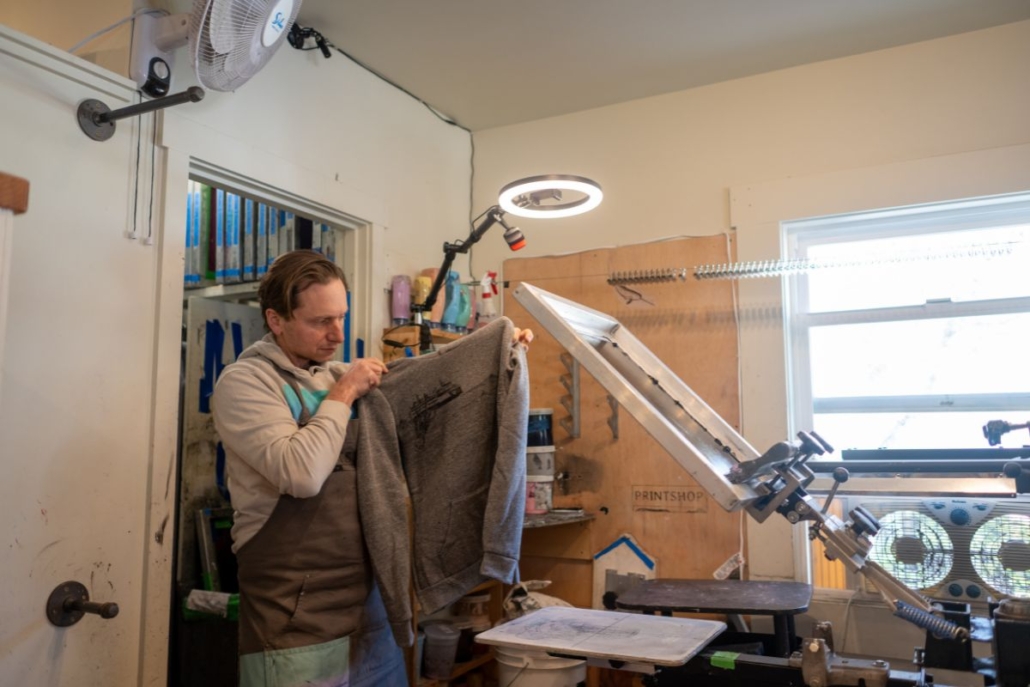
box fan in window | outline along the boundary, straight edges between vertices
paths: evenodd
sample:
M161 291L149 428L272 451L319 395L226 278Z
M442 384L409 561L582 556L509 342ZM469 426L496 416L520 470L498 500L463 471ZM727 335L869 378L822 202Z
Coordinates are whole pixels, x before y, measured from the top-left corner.
M873 542L871 558L900 580L929 597L947 601L986 602L989 596L998 599L1011 596L1030 597L1030 502L999 498L917 498L854 496L845 498L846 512L861 505L879 519L881 527Z

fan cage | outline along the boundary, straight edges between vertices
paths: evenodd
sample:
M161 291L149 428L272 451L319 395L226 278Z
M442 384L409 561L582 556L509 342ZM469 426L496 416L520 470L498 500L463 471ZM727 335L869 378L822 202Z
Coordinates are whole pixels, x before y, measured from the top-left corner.
M881 520L881 529L874 539L870 557L900 581L913 588L923 590L939 585L950 574L954 561L954 551L951 539L944 529L930 516L911 510L899 510L886 514Z
M270 46L263 46L262 35L268 22L281 3L277 0L194 0L190 23L190 52L197 77L203 87L218 91L233 91L259 72L285 41L290 27L294 22L303 0L294 0L284 29Z

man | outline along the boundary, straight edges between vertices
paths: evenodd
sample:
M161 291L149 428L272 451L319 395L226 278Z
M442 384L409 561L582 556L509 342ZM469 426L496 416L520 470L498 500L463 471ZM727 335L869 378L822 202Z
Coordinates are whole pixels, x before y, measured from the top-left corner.
M343 340L343 320L347 312L346 282L341 268L314 251L295 251L278 257L261 283L258 295L269 334L243 352L238 361L224 369L212 397L215 426L226 452L226 465L234 509L233 548L238 560L240 589L240 685L347 685L351 656L350 637L369 623L364 608L372 585L367 556L363 546L357 509L352 432L348 433L353 403L378 385L387 367L378 359L362 359L348 366L331 361Z
M237 362L224 369L213 395L214 423L226 452L226 464L234 509L233 548L238 560L240 591L239 645L241 686L291 687L295 685L406 684L403 659L390 634L383 607L376 593L358 515L355 466L356 422L351 420L353 404L378 386L388 367L378 359L361 359L349 365L331 361L343 340L343 320L347 312L347 287L342 269L318 253L302 249L278 257L262 281L258 295L269 334L243 352ZM532 331L515 331L521 343L532 341ZM360 676L350 676L352 663L360 665Z

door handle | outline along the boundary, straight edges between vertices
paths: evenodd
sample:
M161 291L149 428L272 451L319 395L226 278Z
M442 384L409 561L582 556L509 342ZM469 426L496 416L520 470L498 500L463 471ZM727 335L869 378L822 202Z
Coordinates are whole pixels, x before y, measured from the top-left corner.
M46 612L48 620L53 624L60 627L67 627L75 624L87 613L99 615L102 619L110 619L116 617L119 611L117 603L110 602L102 603L90 602L87 587L76 581L69 581L59 585L53 590L48 598Z

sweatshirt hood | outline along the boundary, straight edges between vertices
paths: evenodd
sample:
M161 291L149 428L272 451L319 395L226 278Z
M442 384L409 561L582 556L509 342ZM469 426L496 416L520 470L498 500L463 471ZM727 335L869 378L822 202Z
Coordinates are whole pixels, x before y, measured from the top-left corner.
M335 361L331 361L321 364L315 364L306 370L296 366L276 342L273 333L267 333L263 338L249 347L239 356L238 360L256 359L263 359L269 362L284 372L292 374L302 380L309 378L322 369L331 369L337 377L347 368L346 364Z
M263 358L282 370L295 373L301 371L289 358L283 350L278 346L272 333L268 333L259 341L250 346L239 356L239 360L244 360L252 358Z

